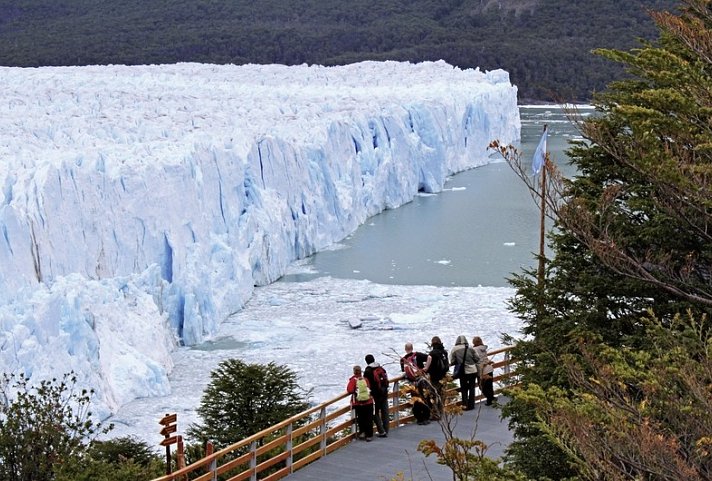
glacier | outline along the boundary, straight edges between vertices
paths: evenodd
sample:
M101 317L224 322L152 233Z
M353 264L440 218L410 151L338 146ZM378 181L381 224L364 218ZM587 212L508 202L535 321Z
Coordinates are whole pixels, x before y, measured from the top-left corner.
M311 66L174 64L170 65L19 68L0 67L3 88L0 94L0 364L3 372L22 372L36 381L74 370L82 384L93 387L97 415L103 418L134 399L170 393L171 352L179 345L194 345L212 337L221 322L241 310L257 286L269 285L283 275L290 264L341 240L371 216L411 201L419 192L438 193L451 174L490 162L486 146L495 138L507 144L519 139L520 125L516 87L511 84L507 72L460 69L441 62L368 62L336 67Z

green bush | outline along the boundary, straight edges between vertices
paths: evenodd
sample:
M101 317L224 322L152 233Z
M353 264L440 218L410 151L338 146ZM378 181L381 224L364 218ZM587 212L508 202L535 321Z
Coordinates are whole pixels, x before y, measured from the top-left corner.
M192 425L188 431L188 435L203 442L209 440L220 448L245 438L308 408L308 391L304 391L298 384L296 374L287 367L273 363L265 364L249 364L237 359L230 359L220 363L218 367L211 373L211 380L204 393L197 412L202 417L203 424Z
M60 379L45 380L36 385L29 385L29 379L22 374L18 375L4 374L0 385L6 402L0 405L0 478L4 481L54 481L59 467L79 461L85 453L89 444L96 435L108 432L111 426L105 427L92 421L89 409L91 391L84 389L78 390L76 385L77 379L75 373L67 373Z
M126 480L139 481L147 481L165 475L165 464L163 458L153 452L150 446L144 442L133 437L122 437L104 441L94 441L88 448L82 457L74 462L65 464L58 470L56 481L122 481Z
M55 481L149 481L165 474L165 466L160 460L156 459L151 462L148 466L143 466L131 460L124 461L114 464L104 461L88 458L79 463L75 463L63 466L59 469Z
M149 465L158 459L157 455L151 447L147 443L132 436L126 436L109 440L101 441L95 441L90 447L88 453L91 459L109 464L118 465L122 463L131 462L144 467Z

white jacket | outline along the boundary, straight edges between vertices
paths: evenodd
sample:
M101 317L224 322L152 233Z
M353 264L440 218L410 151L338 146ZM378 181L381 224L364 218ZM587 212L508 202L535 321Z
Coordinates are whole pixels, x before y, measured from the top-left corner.
M493 366L489 359L487 355L487 345L480 345L473 348L479 359L478 368L478 374L481 378L483 374L491 374L493 371Z
M465 344L456 344L452 349L450 353L450 364L453 365L459 362L462 362L463 354L466 356L464 370L465 374L475 374L478 372L477 361L477 356L472 347ZM463 352L467 346L467 353Z

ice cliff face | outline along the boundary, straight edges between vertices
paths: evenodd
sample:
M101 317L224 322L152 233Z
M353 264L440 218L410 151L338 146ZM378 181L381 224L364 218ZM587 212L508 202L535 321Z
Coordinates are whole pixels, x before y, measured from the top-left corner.
M28 69L0 68L4 88L0 92L0 365L4 372L23 372L39 379L74 369L95 390L104 415L132 398L168 392L166 373L171 369L170 353L176 343L195 344L212 334L220 322L243 306L255 286L276 281L289 264L345 237L370 216L410 201L418 191L437 192L452 173L488 162L487 144L495 138L508 143L518 139L520 126L515 90L504 71L459 70L441 62L417 64L368 62L341 67L227 66L188 64L131 67L117 66Z

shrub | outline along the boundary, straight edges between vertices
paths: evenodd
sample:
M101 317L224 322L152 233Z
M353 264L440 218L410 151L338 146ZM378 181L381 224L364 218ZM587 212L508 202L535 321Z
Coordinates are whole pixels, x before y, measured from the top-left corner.
M129 436L103 441L95 441L88 448L84 456L74 462L65 464L58 471L56 481L123 481L127 480L140 481L147 481L165 474L165 467L164 460L152 451L151 447L143 441Z
M75 373L67 373L60 379L44 380L37 385L32 386L24 375L4 375L0 385L6 401L0 407L0 478L4 481L53 481L59 466L76 461L85 453L88 445L96 435L107 432L111 427L105 427L92 421L89 409L91 392L85 389L77 390Z
M202 417L203 424L192 425L188 431L188 435L201 441L212 440L217 447L223 447L247 437L259 431L307 409L309 392L300 388L296 374L287 367L273 363L265 364L249 364L237 359L230 359L220 363L218 367L211 373L211 380L204 393L197 413Z

